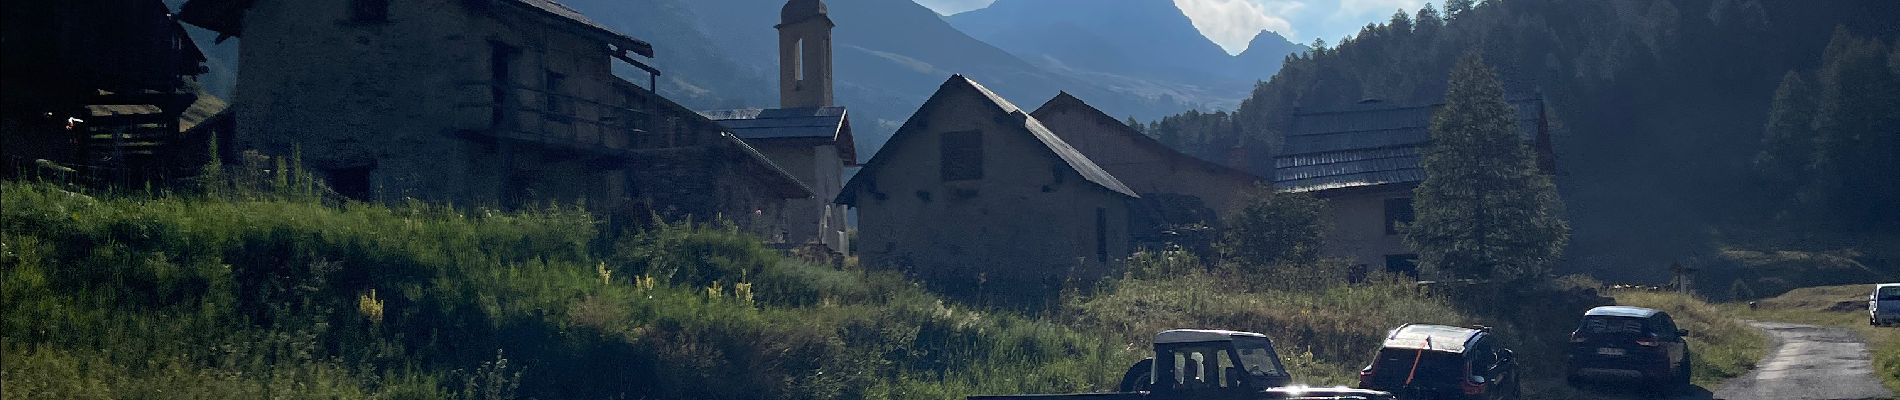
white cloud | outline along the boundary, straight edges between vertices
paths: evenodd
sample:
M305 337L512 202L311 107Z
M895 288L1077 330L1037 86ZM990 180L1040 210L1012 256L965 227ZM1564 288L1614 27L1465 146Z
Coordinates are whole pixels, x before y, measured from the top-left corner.
M915 0L916 3L924 6L942 15L949 15L982 8L986 7L996 0Z
M1288 37L1298 37L1288 17L1306 6L1302 1L1292 0L1174 0L1175 4L1187 15L1200 32L1232 55L1244 51L1251 40L1262 30L1271 30Z
M1426 0L1340 0L1338 8L1330 18L1336 19L1361 20L1383 22L1385 17L1398 10L1405 10L1409 13L1414 10L1421 9Z

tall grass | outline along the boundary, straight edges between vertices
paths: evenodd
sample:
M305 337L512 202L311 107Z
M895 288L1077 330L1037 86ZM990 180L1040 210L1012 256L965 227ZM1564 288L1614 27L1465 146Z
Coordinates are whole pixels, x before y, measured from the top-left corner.
M1670 292L1633 290L1611 291L1618 303L1662 310L1669 313L1680 327L1691 332L1687 339L1691 349L1694 383L1712 388L1724 380L1745 374L1766 354L1768 342L1764 334L1742 322L1735 313L1723 309L1690 295Z
M0 370L0 396L7 398L758 398L945 398L974 393L1090 391L1107 388L1139 353L1103 336L1036 319L952 306L894 276L790 262L726 225L671 223L631 234L605 249L590 244L602 237L592 216L574 207L555 207L506 213L415 204L389 206L319 201L318 196L184 195L89 196L48 184L0 182L0 315L0 348L8 362Z

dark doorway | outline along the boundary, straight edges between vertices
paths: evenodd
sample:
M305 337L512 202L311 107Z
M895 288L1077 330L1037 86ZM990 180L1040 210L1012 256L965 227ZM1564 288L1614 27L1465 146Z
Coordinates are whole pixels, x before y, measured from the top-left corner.
M1419 277L1418 264L1418 254L1400 254L1398 255L1389 255L1385 256L1386 262L1385 270L1389 273L1405 275L1415 279Z
M372 164L367 165L333 169L326 171L328 182L332 189L339 194L348 198L359 201L373 201L374 187L371 177L376 165Z

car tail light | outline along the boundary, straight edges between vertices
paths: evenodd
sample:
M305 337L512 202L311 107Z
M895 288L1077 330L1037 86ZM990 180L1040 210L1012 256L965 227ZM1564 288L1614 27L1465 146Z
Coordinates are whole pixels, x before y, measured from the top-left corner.
M1370 365L1359 372L1359 388L1369 388L1374 374Z
M1463 367L1464 374L1467 378L1462 381L1460 386L1464 395L1472 396L1483 395L1486 391L1486 383L1474 382L1475 378L1472 374L1472 366L1468 363Z
M1570 343L1581 343L1586 341L1585 337L1579 332L1573 331L1570 336Z
M1487 388L1485 384L1474 383L1467 381L1460 386L1465 395L1476 396L1485 394Z
M1635 343L1641 346L1648 347L1655 347L1660 345L1660 341L1654 336L1652 335L1638 338Z

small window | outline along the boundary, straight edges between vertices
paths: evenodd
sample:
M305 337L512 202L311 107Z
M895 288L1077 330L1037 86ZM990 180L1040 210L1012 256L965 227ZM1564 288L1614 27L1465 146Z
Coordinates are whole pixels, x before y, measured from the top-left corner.
M941 153L941 181L979 180L983 178L983 159L982 136L980 131L959 131L943 133L941 137L940 147Z
M796 81L802 82L806 79L805 68L805 62L804 39L796 39L794 50L794 65L796 77Z
M384 22L388 21L388 17L390 0L350 0L351 20L355 22Z
M1389 235L1395 235L1399 234L1402 227L1413 222L1414 216L1413 202L1411 198L1394 198L1385 200L1384 205L1384 210L1385 214L1384 225L1385 233Z
M546 73L544 86L545 112L552 116L567 116L570 112L567 108L567 100L565 91L566 75L550 71Z
M1385 256L1385 270L1389 273L1406 275L1415 279L1419 276L1418 265L1418 255L1414 254L1400 254L1398 255L1389 255Z

